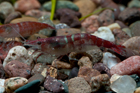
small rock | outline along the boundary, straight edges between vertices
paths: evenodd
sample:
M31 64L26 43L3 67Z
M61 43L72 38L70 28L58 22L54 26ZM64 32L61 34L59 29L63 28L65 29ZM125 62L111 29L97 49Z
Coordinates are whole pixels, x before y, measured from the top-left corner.
M110 91L110 83L109 79L110 79L108 75L106 74L101 74L96 76L95 76L91 78L90 83L91 88L92 92L96 92L103 89L105 93L105 91ZM104 92L99 92L102 93Z
M4 68L2 64L0 64L0 76L1 80L3 78L5 78L5 73Z
M73 69L71 70L68 78L70 79L78 76L79 68L77 67L73 67L75 68L71 68Z
M39 2L37 1L39 0L20 0L16 2L14 6L15 8L15 10L20 11L22 13L24 13L29 10L34 9L39 9L41 6Z
M31 69L28 65L22 62L16 60L12 60L14 61L10 61L9 64L8 62L4 68L5 71L7 76L10 77L20 77L29 78L30 77Z
M35 80L40 80L40 84L42 84L45 80L44 76L43 76L40 74L36 74L34 75L28 79L28 83L29 83Z
M4 93L5 91L5 89L4 85L5 79L0 79L0 93Z
M80 27L81 25L81 24L78 18L82 17L81 16L81 13L77 12L74 11L70 9L65 8L63 9L58 9L56 12L56 17L59 19L61 23L65 23L69 26L73 28Z
M100 38L113 42L115 42L115 38L111 30L107 27L101 27L97 29L99 30L95 32L91 35L94 35Z
M115 37L116 43L117 45L121 45L130 38L129 35L126 35L128 34L120 29L115 29L112 31Z
M136 87L136 82L134 80L134 78L133 80L130 76L126 75L123 75L125 76L122 76L112 83L110 86L112 90L118 93L134 93L134 91Z
M65 93L69 93L68 86L68 84L67 84L61 80L58 80L58 82L59 82L63 85L64 89L64 91Z
M106 74L110 77L111 77L110 70L105 64L101 63L95 63L93 67L93 69L99 70L98 71L102 74Z
M55 25L55 27L58 33L59 28L60 29L71 28L66 24L64 23L59 23Z
M16 11L14 12L13 12L7 16L4 22L4 24L9 24L13 19L17 18L21 18L22 16L22 14L20 12Z
M83 57L79 59L78 64L80 67L80 68L84 66L91 68L92 68L92 63L89 58L90 57L83 56Z
M123 75L127 75L136 74L140 75L139 68L139 66L140 56L132 56L128 58L123 61L112 67L110 71L111 73L111 75L116 74Z
M132 35L131 30L127 27L128 28L124 28L121 30L125 32L126 33L128 33L126 34L130 37L132 37Z
M113 54L109 52L105 52L103 55L103 59L102 60L103 64L104 64L110 69L114 66L120 62L121 62L121 60Z
M111 84L121 77L121 75L115 74L111 76L110 81Z
M50 12L42 11L35 9L30 10L26 11L25 15L34 17L39 18L42 16L47 15L51 16L50 15Z
M109 9L104 10L101 14L100 13L98 19L100 26L107 26L113 23L114 23L115 17L113 11Z
M87 33L93 33L98 30L98 29L100 25L98 19L98 15L93 15L87 18L81 23L82 27L84 27L85 28Z
M57 36L72 35L73 34L80 33L82 32L78 29L74 28L64 28L62 29L57 30Z
M52 67L49 67L47 70L46 75L48 76L49 75L51 77L56 78L57 76L57 72L58 72L56 68Z
M63 73L69 76L71 69L60 69L59 72Z
M93 65L98 62L103 58L103 52L98 48L94 48L96 49L89 50L85 52L90 55L92 59L91 60Z
M57 59L56 59L52 62L52 66L57 68L58 69L71 69L71 65L68 63L61 61Z
M47 36L40 34L35 34L31 35L28 39L29 40L36 40L42 38L47 38Z
M129 25L134 22L139 20L140 18L140 11L138 9L134 8L127 8L119 14L119 20L120 20L126 24Z
M100 75L100 72L94 69L84 66L85 67L80 67L78 74L78 77L82 77L89 83L92 77L99 75Z
M37 18L29 17L23 17L21 18L17 18L12 20L10 23L17 23L29 21L37 22Z
M125 25L122 21L118 20L116 20L115 23L119 24L119 25L123 30L123 28L127 28L128 26Z
M79 7L79 11L82 15L82 17L83 17L93 12L96 8L96 4L91 1L92 0L78 0L73 4L75 4Z
M128 3L128 7L133 8L133 7L138 8L140 8L140 1L138 0L132 0Z
M63 73L58 71L57 74L58 72L56 79L65 81L66 80L68 79L68 75L67 75Z
M12 48L11 48L8 53L5 59L4 60L3 65L5 68L5 65L9 62L13 60L17 60L21 62L25 63L31 67L32 69L32 67L34 64L33 65L33 60L31 56L28 55L28 51L22 46L16 46Z
M28 81L26 78L18 77L12 77L14 78L10 78L6 80L4 85L6 92L7 93L12 93L17 89L20 87L21 87L29 82Z
M139 33L140 26L139 28L140 22L140 21L137 21L135 22L130 25L131 35L134 36L140 36L140 31Z
M58 9L65 8L71 9L75 11L79 11L79 10L78 6L73 3L70 1L57 1L56 10ZM52 2L50 1L51 2L47 2L43 4L43 8L48 11L51 11Z
M50 20L50 16L48 15L43 15L45 16L41 16L38 20L38 22L45 23L52 26L53 27L55 27L54 23ZM39 35L40 34L50 37L49 36L55 35L56 34L55 30L49 29L50 28L46 29L43 29L39 31Z
M120 25L118 23L114 23L107 26L111 31L112 31L116 29L121 29Z
M64 90L64 88L62 84L52 77L48 76L47 75L45 82L44 81L44 86L46 89L55 93L62 93Z
M15 90L14 93L30 93L32 91L34 93L39 93L39 90L40 86L39 88L40 80L35 80L31 82Z
M140 87L136 88L135 92L133 93L140 93Z
M12 3L6 2L2 2L0 5L0 16L1 14L0 18L2 19L6 19L10 13L14 12L14 7L10 4Z
M91 88L84 78L80 77L77 77L70 79L68 82L69 93L91 93Z
M36 64L35 64L34 68L32 70L31 75L40 74L41 74L45 67L46 69L47 67L47 65L45 65L42 63L38 63Z

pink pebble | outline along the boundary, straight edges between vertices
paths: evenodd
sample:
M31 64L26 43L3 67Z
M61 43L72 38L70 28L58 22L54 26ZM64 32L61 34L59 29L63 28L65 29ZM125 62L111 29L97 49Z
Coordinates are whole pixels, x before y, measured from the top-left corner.
M132 56L123 61L112 67L110 71L111 75L115 74L124 75L138 74L139 75L140 73L139 69L140 71L140 56Z

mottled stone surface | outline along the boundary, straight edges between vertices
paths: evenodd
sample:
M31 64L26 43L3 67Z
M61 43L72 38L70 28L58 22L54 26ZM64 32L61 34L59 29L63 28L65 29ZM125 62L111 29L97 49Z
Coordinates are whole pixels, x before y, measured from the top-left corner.
M140 56L134 56L130 57L120 63L119 63L116 65L112 67L110 71L113 76L113 74L126 75L136 74L140 75L140 70L139 72L140 67L139 62L140 64L139 60L140 62Z
M90 83L90 87L91 85L92 92L96 92L103 88L105 92L106 91L110 91L110 83L109 79L110 79L108 75L106 74L102 74L91 78Z
M26 78L20 77L14 77L12 78L6 79L4 86L6 91L6 93L12 93L13 92L20 87L21 87L29 82L28 81Z
M90 61L89 57L83 56L83 57L79 59L78 64L80 67L86 66L87 67L92 68L92 66L93 66L91 61Z
M84 78L80 77L77 77L70 79L68 82L69 93L91 93L91 88Z
M64 89L63 85L59 82L58 83L57 79L52 78L54 77L47 76L45 82L44 81L44 86L46 89L55 93L59 93L64 91Z
M140 36L140 30L139 32L140 26L139 28L140 22L140 21L135 21L137 22L133 22L130 26L131 34L133 36Z
M12 61L7 64L6 65L4 68L5 71L7 76L10 77L20 77L29 78L30 77L31 69L28 65L19 61L15 60Z
M92 77L99 75L100 75L100 72L94 69L84 66L82 68L81 66L78 73L78 77L82 77L89 83Z

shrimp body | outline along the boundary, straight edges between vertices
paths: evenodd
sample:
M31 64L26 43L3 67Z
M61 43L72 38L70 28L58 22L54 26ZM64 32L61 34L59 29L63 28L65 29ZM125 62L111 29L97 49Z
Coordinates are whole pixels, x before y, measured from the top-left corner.
M1 25L0 28L0 37L5 38L11 38L23 36L24 37L29 36L37 32L42 29L48 28L55 29L55 28L45 23L35 22L19 22L21 23L9 24Z
M60 36L52 37L44 39L40 39L32 41L27 41L26 45L28 45L41 50L42 51L48 53L46 54L56 55L58 56L66 54L70 52L79 52L86 51L94 48L92 47L95 46L95 45L99 47L101 47L101 46L106 48L110 48L111 49L117 53L123 56L126 56L127 52L125 49L125 47L120 45L116 45L113 43L109 41L105 40L102 39L92 35L85 33L80 33L71 35L64 36Z

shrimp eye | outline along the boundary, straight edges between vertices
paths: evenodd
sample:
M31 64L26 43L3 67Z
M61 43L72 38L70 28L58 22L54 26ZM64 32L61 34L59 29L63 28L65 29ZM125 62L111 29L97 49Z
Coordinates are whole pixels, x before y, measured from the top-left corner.
M42 43L39 41L36 43L39 45Z

